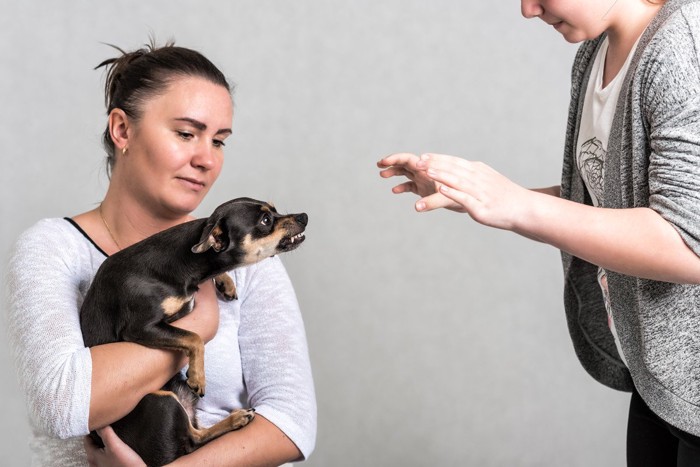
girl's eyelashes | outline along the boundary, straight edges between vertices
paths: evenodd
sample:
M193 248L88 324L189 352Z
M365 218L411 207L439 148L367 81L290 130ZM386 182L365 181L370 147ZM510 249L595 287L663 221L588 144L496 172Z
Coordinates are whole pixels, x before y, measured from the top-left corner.
M181 138L185 140L188 140L192 138L193 136L193 134L185 131L176 131L177 135Z
M225 147L225 142L222 140L215 140L217 139L213 140L213 145L218 148L222 148Z

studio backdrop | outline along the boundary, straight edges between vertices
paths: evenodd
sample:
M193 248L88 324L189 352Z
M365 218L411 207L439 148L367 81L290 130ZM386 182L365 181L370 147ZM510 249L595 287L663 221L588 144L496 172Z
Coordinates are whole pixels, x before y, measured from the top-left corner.
M70 216L95 208L108 185L100 139L106 122L103 99L104 71L92 69L115 52L107 43L131 50L154 38L203 51L235 83L233 135L227 141L223 173L196 215L205 216L222 201L244 195L273 202L282 212L307 212L310 218L305 245L282 259L294 284L305 320L318 402L317 448L306 464L311 467L532 466L622 466L628 396L598 385L579 365L568 337L562 302L562 274L558 250L477 224L466 216L449 212L415 213L413 195L391 195L392 181L379 178L376 161L392 152L439 152L485 162L525 187L559 184L569 92L570 69L576 48L542 22L522 19L518 1L398 0L286 0L61 2L4 0L0 17L0 124L1 270L3 283L9 254L18 235L41 218ZM28 421L7 345L0 353L1 387L0 448L5 466L29 465ZM2 342L6 342L6 308L2 308Z

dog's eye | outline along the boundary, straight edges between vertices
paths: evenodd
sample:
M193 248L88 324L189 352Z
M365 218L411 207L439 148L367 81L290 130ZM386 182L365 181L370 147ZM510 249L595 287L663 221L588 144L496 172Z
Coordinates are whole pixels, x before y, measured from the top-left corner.
M268 214L264 214L261 219L260 224L264 226L268 226L272 224L272 217Z

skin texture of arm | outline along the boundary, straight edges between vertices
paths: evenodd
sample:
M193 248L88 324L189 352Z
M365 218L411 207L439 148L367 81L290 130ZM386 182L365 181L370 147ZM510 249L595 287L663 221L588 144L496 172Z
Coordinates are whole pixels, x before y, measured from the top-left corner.
M276 466L301 458L301 453L293 443L273 424L261 416L256 416L252 422L241 430L229 433L211 442L194 452L178 459L169 465L174 467L199 466L238 466L255 467ZM115 467L140 467L145 465L138 455L115 434L110 426L98 431L105 444L104 450L96 448L89 437L86 437L84 443L90 466Z
M557 187L535 190L529 190L514 183L484 163L469 161L452 156L426 153L420 157L410 154L394 154L379 161L382 177L405 176L410 179L394 188L395 193L412 192L421 196L415 207L420 211L428 211L443 207L470 215L476 221L487 226L508 230L548 244L609 270L641 278L678 283L700 283L700 259L684 242L674 227L657 213L649 208L619 209L596 208L561 199L557 195Z
M280 430L276 426L258 414L250 424L240 430L229 433L207 444L189 455L181 457L169 465L174 466L246 466L253 467L276 466L301 458L301 453L291 440Z
M91 430L104 427L128 414L136 405L143 396L160 388L187 363L187 358L180 352L149 348L129 342L118 342L90 348L93 365L91 389L89 425ZM174 323L176 326L196 332L207 342L215 336L218 325L218 305L212 280L200 286L197 296L196 305L193 312Z

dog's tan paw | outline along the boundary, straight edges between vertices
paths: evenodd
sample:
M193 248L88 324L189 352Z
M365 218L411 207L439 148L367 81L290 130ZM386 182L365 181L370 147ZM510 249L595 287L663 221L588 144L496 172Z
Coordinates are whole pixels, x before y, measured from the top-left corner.
M223 299L227 301L231 301L237 299L237 292L235 284L232 278L226 272L215 277L215 284L217 289L221 295Z
M200 376L195 373L188 371L187 374L187 381L186 379L187 384L192 390L195 393L200 397L203 397L205 394L205 381L203 376Z
M231 430L236 430L241 428L245 426L252 421L255 415L255 409L241 409L233 411L229 416L229 420L231 425Z

